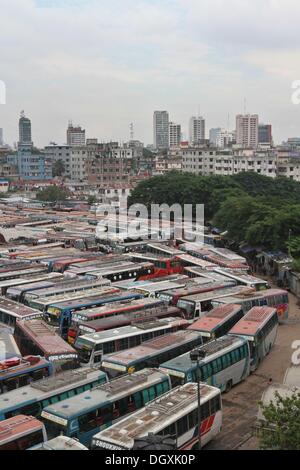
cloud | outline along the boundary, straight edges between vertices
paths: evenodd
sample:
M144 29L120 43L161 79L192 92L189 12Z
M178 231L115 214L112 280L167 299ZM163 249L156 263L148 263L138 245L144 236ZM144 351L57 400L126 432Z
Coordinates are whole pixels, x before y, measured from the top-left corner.
M250 110L275 123L279 140L287 135L294 124L296 109L291 107L289 96L290 81L300 78L300 71L297 64L299 37L298 23L300 4L295 0L200 0L109 0L2 0L0 16L0 48L1 66L0 79L5 81L7 89L7 105L1 107L0 127L4 127L6 140L12 142L17 140L17 122L19 111L23 108L32 119L34 140L39 146L53 140L64 142L67 119L72 118L86 127L89 136L96 136L100 139L118 138L124 140L128 138L130 121L135 122L136 137L150 143L152 136L152 114L154 109L168 109L172 120L182 122L185 133L189 116L195 113L200 105L201 112L207 117L207 127L225 126L230 113L232 124L234 115L242 110L242 103L246 95ZM268 96L277 96L277 101L271 100Z

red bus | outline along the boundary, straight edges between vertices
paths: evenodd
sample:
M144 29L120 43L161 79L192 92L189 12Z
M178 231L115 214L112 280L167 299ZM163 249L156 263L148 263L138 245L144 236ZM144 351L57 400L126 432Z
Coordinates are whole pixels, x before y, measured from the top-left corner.
M183 273L183 267L179 260L174 257L161 256L153 253L140 253L134 252L127 255L134 261L138 262L139 261L146 261L154 265L154 270L153 274L144 276L139 278L141 280L151 279L153 277L162 277L167 275L179 273L179 274Z
M10 451L27 450L32 448L47 441L47 436L44 424L32 416L19 415L0 422L0 451Z

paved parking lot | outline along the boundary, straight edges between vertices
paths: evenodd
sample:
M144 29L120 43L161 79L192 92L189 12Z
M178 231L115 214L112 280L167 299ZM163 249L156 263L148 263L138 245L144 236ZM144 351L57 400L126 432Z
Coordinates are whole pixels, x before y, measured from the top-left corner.
M285 372L291 361L292 350L291 345L294 340L300 340L300 308L297 304L297 298L289 293L290 309L289 318L285 324L279 326L278 334L276 342L271 352L264 360L256 372L252 374L242 383L233 388L228 394L223 394L223 429L219 436L206 447L207 450L219 449L226 450L232 449L249 450L258 448L258 443L256 438L252 437L252 427L255 421L259 401L265 388L267 388L269 379L272 378L273 382L282 382Z

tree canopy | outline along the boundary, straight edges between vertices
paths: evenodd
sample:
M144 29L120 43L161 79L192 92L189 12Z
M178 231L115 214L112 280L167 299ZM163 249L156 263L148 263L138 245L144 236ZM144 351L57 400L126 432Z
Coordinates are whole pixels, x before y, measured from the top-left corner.
M65 166L62 160L58 160L53 164L52 171L53 177L60 176L58 177L62 176L65 171Z
M270 404L266 405L261 404L262 411L265 421L261 426L260 433L260 448L266 450L300 450L300 392L295 392L289 397L283 398L276 392L275 400L273 400Z
M171 206L175 203L183 204L205 204L205 222L210 222L221 229L228 232L228 236L233 240L239 243L244 242L254 246L263 246L269 249L280 249L286 251L290 249L292 254L296 257L300 257L300 183L283 177L277 178L266 177L253 172L245 172L230 176L198 176L187 173L181 173L173 171L164 176L157 176L142 182L134 189L129 200L129 204L142 203L148 207L152 204L167 204Z
M70 195L69 191L66 189L53 185L54 186L49 186L37 192L36 197L36 199L41 201L48 202L54 202L65 201Z

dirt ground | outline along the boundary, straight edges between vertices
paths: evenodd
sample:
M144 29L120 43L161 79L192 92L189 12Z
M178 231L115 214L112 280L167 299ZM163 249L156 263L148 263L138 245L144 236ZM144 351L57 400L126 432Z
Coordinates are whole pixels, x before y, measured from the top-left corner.
M253 435L252 427L255 421L258 408L258 403L262 396L264 389L268 387L268 382L270 378L274 382L282 383L285 372L291 362L291 358L293 351L291 347L294 340L300 340L300 308L297 304L297 298L293 295L289 293L289 317L285 324L280 325L276 342L271 352L264 360L256 372L252 374L243 382L235 387L228 393L223 395L223 426L222 433L204 448L207 450L214 450L218 449L225 450L253 450L258 448L258 444L257 440Z

